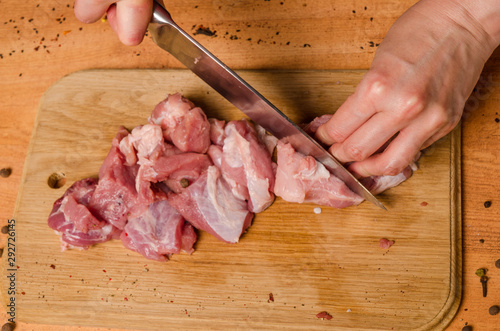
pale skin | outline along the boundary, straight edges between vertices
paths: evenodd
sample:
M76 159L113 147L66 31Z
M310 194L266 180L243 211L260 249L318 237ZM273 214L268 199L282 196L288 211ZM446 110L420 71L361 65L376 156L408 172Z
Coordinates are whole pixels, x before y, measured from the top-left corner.
M396 175L409 165L421 151L451 131L458 123L462 115L465 103L478 80L485 63L500 43L500 0L421 0L400 17L391 28L378 48L370 69L357 87L355 91L335 113L329 121L318 129L316 138L327 146L332 154L342 162L352 162L348 169L360 178L375 175ZM96 22L106 13L109 23L122 42L127 45L136 45L141 42L151 17L152 0L75 0L75 16L84 23Z

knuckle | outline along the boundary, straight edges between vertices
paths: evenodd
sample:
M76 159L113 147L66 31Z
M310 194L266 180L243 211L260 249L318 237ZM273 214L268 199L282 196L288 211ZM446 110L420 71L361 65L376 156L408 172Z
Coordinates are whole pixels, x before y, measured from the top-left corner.
M412 119L416 117L423 112L426 107L426 100L424 95L420 93L412 93L402 97L401 102L400 117L407 120Z
M343 132L337 128L328 128L326 131L329 137L335 142L341 143L344 142L347 137L344 132Z
M359 146L353 145L349 145L344 148L346 156L351 160L354 161L363 161L366 157L365 152Z
M379 99L385 95L389 90L387 79L383 75L379 73L371 73L371 75L366 77L366 95L369 99L373 99L375 100Z

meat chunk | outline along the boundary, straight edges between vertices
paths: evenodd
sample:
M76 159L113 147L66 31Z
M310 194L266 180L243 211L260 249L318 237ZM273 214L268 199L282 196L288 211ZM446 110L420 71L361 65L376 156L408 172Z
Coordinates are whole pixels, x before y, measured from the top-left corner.
M94 217L87 208L90 199L97 185L97 180L94 178L87 178L75 182L54 204L48 219L48 226L61 235L62 247L72 246L83 248L87 248L94 244L105 242L119 234L118 230L110 224Z
M225 134L224 130L225 124L226 124L224 120L220 120L213 118L209 118L210 128L210 138L211 142L215 145L222 146L225 138Z
M160 125L163 130L163 134L166 140L171 142L183 152L192 152L205 153L210 145L210 124L204 112L199 108L194 106L194 104L177 93L178 94L168 95L166 99L158 104L153 111L149 119L150 123Z
M144 167L144 171L142 174L143 179L152 182L160 182L164 181L169 188L171 190L178 193L184 188L181 182L182 181L188 181L184 185L188 185L197 180L197 179L212 163L208 155L195 153L183 153L166 156L161 156L156 161L140 167Z
M165 199L151 204L144 213L136 217L129 219L120 237L123 244L127 248L137 252L149 259L160 261L166 261L171 254L180 253L181 249L191 254L196 239L196 235L190 224L185 223L184 219Z
M241 199L248 200L249 210L255 213L261 212L271 205L274 200L273 190L275 178L270 153L264 144L259 140L255 128L246 120L232 121L227 124L225 128L226 137L224 141L221 165L222 175L231 187L234 195Z
M91 213L101 220L105 220L121 230L124 228L127 218L131 214L136 214L147 208L148 202L152 200L151 193L144 193L144 201L140 201L138 193L135 184L139 165L129 166L125 165L125 156L120 152L119 147L120 142L125 136L122 127L114 139L110 150L99 171L99 182L89 202L88 207Z
M320 163L310 156L305 156L295 151L291 145L279 140L277 147L277 162L276 183L274 189L274 193L286 201L299 203L308 202L336 208L342 208L361 203L364 199L353 192L346 186L344 182L333 175Z
M230 243L237 243L242 233L250 226L253 215L248 209L247 202L234 196L230 186L221 175L220 170L214 166L210 166L207 171L200 176L196 181L180 193L169 196L169 202L186 220L198 229L208 232L223 241Z
M134 128L131 133L122 139L119 143L120 152L124 155L126 160L125 165L128 166L134 166L137 162L142 163L147 160L154 161L162 154L165 147L165 143L163 137L162 130L160 126L152 124L147 124L145 125Z
M416 169L416 164L406 167L402 172L397 175L391 176L374 176L361 179L360 182L374 195L379 194L387 190L400 184L412 176L413 172L413 169Z

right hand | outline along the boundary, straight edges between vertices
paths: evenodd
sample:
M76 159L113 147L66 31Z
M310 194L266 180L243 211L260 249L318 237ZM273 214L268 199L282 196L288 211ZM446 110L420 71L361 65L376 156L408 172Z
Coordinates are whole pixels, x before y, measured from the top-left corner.
M118 36L121 42L126 45L136 45L142 42L144 36L152 15L152 0L75 0L74 10L76 18L84 23L92 23L97 21L107 14L107 19L112 29Z

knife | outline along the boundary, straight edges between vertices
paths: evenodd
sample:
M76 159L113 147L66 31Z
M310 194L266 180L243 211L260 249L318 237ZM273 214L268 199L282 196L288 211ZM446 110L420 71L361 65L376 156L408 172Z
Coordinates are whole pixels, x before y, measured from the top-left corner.
M154 0L153 5L153 14L148 28L154 42L160 47L168 52L236 107L278 139L285 139L299 152L306 155L310 155L320 162L332 173L346 183L351 190L382 209L387 210L350 172L318 143L233 71L208 51L175 23L166 9Z

